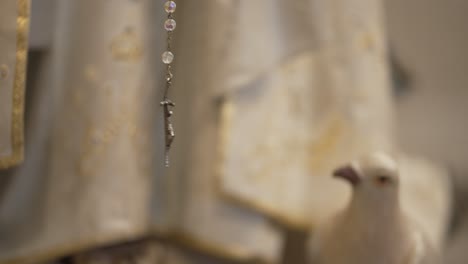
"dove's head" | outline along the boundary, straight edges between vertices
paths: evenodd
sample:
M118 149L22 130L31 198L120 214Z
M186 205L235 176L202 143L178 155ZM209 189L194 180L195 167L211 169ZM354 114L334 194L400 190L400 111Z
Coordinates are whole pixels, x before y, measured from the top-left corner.
M384 196L393 197L397 196L399 183L399 175L396 162L390 156L383 153L374 153L363 157L350 164L337 169L334 171L333 175L349 182L353 188L355 197L357 194L369 200L380 201Z

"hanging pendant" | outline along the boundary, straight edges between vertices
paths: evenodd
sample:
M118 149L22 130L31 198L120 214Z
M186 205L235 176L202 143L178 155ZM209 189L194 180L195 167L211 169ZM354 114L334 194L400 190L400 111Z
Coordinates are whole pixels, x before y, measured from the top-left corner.
M164 121L165 139L165 159L164 163L167 168L170 164L169 155L170 150L175 137L175 133L171 119L173 113L172 109L176 106L168 97L168 92L172 85L172 81L173 75L171 69L171 64L174 59L174 55L171 50L172 34L176 27L176 22L173 18L173 14L176 9L176 3L173 1L167 1L164 6L165 10L168 15L167 19L164 24L164 27L167 32L167 50L162 54L161 58L163 63L167 65L166 76L166 85L164 93L163 101L160 102L160 104L163 108Z
M160 103L163 108L165 132L165 167L169 167L170 164L169 159L169 152L172 144L175 137L175 133L170 119L174 112L170 109L176 105L168 99L166 99Z

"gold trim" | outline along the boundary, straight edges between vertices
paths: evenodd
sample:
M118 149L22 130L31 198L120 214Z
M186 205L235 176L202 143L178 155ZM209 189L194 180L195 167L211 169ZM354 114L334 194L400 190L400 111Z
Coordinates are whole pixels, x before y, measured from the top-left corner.
M222 197L227 200L240 205L254 210L262 214L271 219L271 221L280 225L294 230L307 232L312 231L313 227L312 223L309 223L304 220L295 219L266 204L267 203L257 202L253 200L241 197L224 191L222 194Z
M58 246L49 251L45 250L37 254L22 255L8 259L0 259L0 263L5 264L44 263L62 257L79 254L81 252L94 249L108 245L122 242L135 241L145 239L155 239L168 242L171 245L189 249L210 256L227 260L245 263L266 264L273 264L272 262L256 257L251 256L242 250L234 249L226 249L199 239L182 231L177 231L170 232L158 229L152 229L151 231L145 230L136 231L131 235L125 235L115 234L103 237L99 239L91 239L71 244Z
M312 223L301 219L296 219L265 203L246 198L241 197L224 189L222 183L222 178L224 166L224 162L226 159L226 151L227 141L229 137L231 120L235 110L234 106L227 96L221 104L221 115L220 142L218 150L220 159L218 162L216 177L216 188L223 198L240 205L251 209L263 214L277 223L292 229L303 231L310 231L313 227Z
M88 250L112 244L118 243L124 241L132 241L147 237L149 232L140 230L141 231L135 231L132 235L125 234L121 234L113 233L112 235L108 235L104 237L98 237L91 239L82 240L72 244L52 246L52 250L36 249L36 251L30 251L29 254L21 255L21 253L17 256L8 259L0 259L0 263L5 264L13 264L36 263L42 263L54 260L63 257L79 253ZM33 253L37 252L37 254Z
M0 159L0 169L8 168L21 163L24 157L24 151L23 147L24 143L24 103L25 87L26 69L28 46L28 39L30 7L30 0L17 0L17 8L18 14L16 24L17 28L16 41L16 62L13 92L12 125L12 152L11 156Z
M258 257L254 257L240 249L229 249L221 247L215 244L210 243L194 237L194 236L187 234L183 232L174 232L169 235L168 240L183 247L194 250L201 253L217 258L239 262L246 263L272 263Z

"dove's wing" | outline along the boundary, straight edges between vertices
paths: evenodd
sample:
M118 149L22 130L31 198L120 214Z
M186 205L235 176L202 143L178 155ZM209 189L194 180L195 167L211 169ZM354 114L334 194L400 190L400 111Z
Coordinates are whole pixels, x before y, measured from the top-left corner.
M422 233L415 233L413 246L405 260L403 264L440 264L440 257L437 253L435 249L431 244L427 238L426 240Z

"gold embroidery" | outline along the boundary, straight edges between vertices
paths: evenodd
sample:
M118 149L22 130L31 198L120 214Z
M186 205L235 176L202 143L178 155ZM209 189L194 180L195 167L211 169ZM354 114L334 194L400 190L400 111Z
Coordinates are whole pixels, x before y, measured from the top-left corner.
M315 174L323 172L325 168L328 168L331 157L337 154L334 152L336 151L340 141L344 134L345 128L345 124L339 113L333 112L330 116L327 121L324 125L324 130L319 136L311 145L310 151L311 155L309 162L309 170Z
M127 62L134 62L142 57L143 50L140 43L139 39L136 34L133 28L129 27L123 32L114 38L112 42L110 47L111 49L112 55L115 60Z
M86 80L93 82L96 82L98 79L98 71L95 65L90 64L90 65L85 66L83 73Z
M24 112L24 95L26 71L27 54L28 44L29 14L30 3L29 0L17 0L17 7L18 15L16 23L17 28L16 43L16 62L13 92L12 127L12 155L6 158L0 159L0 168L6 168L19 164L23 159L23 153L24 133L23 128L24 124L23 120ZM4 75L4 71L2 71L2 76Z
M117 114L109 116L109 121L99 126L94 126L93 124L89 124L81 144L83 147L82 152L78 161L78 168L81 175L85 176L89 176L95 173L96 166L104 157L108 156L103 154L109 151L109 146L115 142L118 136L124 134L132 139L133 144L137 144L138 139L142 137L141 131L145 131L145 129L140 128L136 120L135 121L137 114L133 112L129 113L123 106ZM136 146L137 150L140 147Z
M4 80L8 78L10 71L9 67L8 66L8 65L3 64L1 65L0 66L0 80Z
M226 150L231 129L232 119L236 111L235 105L228 99L221 104L221 117L220 140L219 148L217 151L219 154L220 160L218 160L215 186L219 194L228 201L233 202L245 207L250 208L268 217L272 220L283 225L299 230L310 230L313 228L311 223L284 213L283 211L279 209L262 202L256 202L251 199L245 199L238 195L233 195L223 190L222 181L222 176L224 172L224 162L226 159Z

